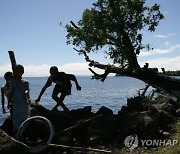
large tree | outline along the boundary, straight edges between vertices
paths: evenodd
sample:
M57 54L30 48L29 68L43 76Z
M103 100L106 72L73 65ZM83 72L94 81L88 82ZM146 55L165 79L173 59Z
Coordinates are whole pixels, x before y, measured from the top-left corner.
M100 75L96 73L91 69L90 69L96 78L102 79L103 82L109 73L117 73L137 78L155 87L165 91L177 97L180 97L180 84L179 80L173 79L157 72L153 71L146 66L141 68L137 60L137 56L140 54L141 50L145 48L149 50L151 46L142 43L143 36L142 31L145 29L151 32L155 31L155 30L158 25L160 20L164 18L163 14L160 11L160 7L157 3L152 6L146 6L146 0L99 0L93 4L92 8L84 10L81 20L76 24L71 20L71 24L66 25L67 33L67 44L72 44L76 47L75 49L79 54L83 54L87 62L89 62L89 66L93 66L105 70L105 73ZM102 51L102 49L106 50L105 53L108 58L112 59L113 64L109 65L101 64L89 58L88 53L96 51Z

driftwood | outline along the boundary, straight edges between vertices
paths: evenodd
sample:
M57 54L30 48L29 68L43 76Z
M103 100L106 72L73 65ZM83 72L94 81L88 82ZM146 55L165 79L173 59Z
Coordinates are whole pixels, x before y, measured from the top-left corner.
M78 127L86 123L98 118L103 116L101 113L100 115L93 117L89 119L83 121L73 126L69 127L58 133L55 135L59 135L63 133Z
M105 153L112 153L112 151L103 150L99 149L91 148L80 147L76 147L64 145L50 144L47 145L50 147L51 147L63 149L75 150L86 151L91 151Z
M14 67L17 65L14 53L13 51L8 51L11 63L13 72L14 72Z

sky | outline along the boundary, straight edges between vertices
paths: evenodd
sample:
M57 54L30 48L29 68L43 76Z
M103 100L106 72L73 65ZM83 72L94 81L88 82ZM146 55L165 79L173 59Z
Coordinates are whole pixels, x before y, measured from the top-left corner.
M22 64L25 68L25 72L24 76L34 77L45 76L49 76L49 69L52 65L56 65L60 71L77 75L89 75L91 74L88 69L88 65L83 56L81 56L74 50L72 45L66 45L66 37L67 33L64 27L65 25L70 23L71 20L76 23L81 19L83 11L87 8L92 8L92 3L97 1L95 0L0 0L0 76L3 76L6 71L11 71L11 67L8 52L10 50L14 51L16 59L18 64ZM150 33L146 31L143 32L143 41L150 44L155 50L147 52L142 50L138 58L139 63L142 67L147 61L151 67L156 67L160 68L163 67L167 70L180 70L180 20L179 16L180 12L179 8L180 4L180 0L147 0L147 4L150 5L156 3L160 4L161 8L160 7L161 12L165 15L165 19L162 20L154 33ZM109 63L110 61L104 58L104 54L100 53L90 54L90 58L105 63ZM59 26L61 22L63 26Z

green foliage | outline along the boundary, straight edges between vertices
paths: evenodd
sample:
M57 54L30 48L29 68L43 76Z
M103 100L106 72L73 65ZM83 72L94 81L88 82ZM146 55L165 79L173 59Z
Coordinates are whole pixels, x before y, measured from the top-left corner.
M178 71L166 71L166 75L171 76L180 76L180 70L176 70Z
M82 18L77 24L78 28L70 25L66 25L67 33L68 31L67 38L67 44L72 44L87 52L96 51L103 48L107 49L106 54L114 61L112 62L122 64L131 62L132 58L135 59L142 49L145 48L149 49L149 45L144 45L142 42L143 36L140 30L146 29L151 32L155 31L155 29L158 25L160 20L164 18L164 17L159 10L159 5L155 4L150 7L145 6L145 0L99 0L92 5L94 6L90 9L86 9L83 13ZM135 55L133 58L133 54Z

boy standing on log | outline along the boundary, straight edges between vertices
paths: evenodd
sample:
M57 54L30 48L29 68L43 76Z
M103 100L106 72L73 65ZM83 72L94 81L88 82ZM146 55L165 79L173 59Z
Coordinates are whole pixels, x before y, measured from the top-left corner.
M69 110L65 105L63 102L66 96L71 94L71 90L72 84L71 86L71 81L74 81L76 85L76 89L79 90L81 90L81 87L80 87L76 78L73 74L67 74L63 72L59 72L57 67L56 66L52 66L50 69L50 76L47 81L46 83L42 89L38 97L35 101L36 103L40 101L41 97L47 88L51 86L53 81L55 83L56 83L54 88L53 90L52 97L56 102L57 103L54 107L53 110L57 110L58 106L60 106L62 107L64 111L69 112ZM58 94L61 93L60 97L58 97Z

